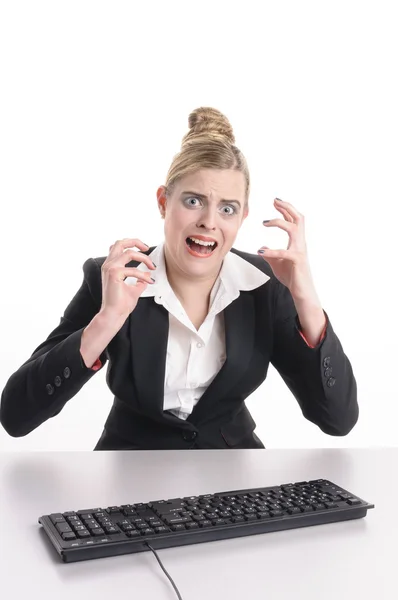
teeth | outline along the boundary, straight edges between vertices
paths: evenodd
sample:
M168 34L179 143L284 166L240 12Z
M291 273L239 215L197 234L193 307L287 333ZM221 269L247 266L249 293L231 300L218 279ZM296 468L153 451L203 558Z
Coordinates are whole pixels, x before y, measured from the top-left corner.
M188 238L192 240L196 243L205 246L214 246L215 244L215 242L207 242L197 239L193 237Z

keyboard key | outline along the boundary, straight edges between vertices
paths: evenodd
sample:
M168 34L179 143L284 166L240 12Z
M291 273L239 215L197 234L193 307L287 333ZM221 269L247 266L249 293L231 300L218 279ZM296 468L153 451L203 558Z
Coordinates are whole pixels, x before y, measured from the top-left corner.
M105 526L104 529L107 535L108 534L112 534L119 533L120 531L120 529L114 526ZM131 524L129 527L133 528L133 526Z
M70 526L65 522L63 523L56 523L56 527L59 532L62 533L68 533L72 532L72 530Z
M76 535L73 533L62 533L62 538L65 540L72 540L76 539Z
M217 513L213 512L214 513L206 513L205 516L207 519L211 520L219 518Z
M126 535L130 538L139 538L141 537L139 531L135 530L130 531L126 532Z
M288 508L287 511L288 513L293 515L294 514L301 514L301 511L299 507Z
M244 518L245 520L246 521L256 521L257 519L257 515L255 514L247 514L247 516L246 514Z
M185 527L187 528L185 529L192 529L199 528L199 527L198 523L194 522L189 522L191 523L186 523Z
M212 522L213 526L217 526L225 524L225 520L220 518L212 520Z
M172 525L171 528L172 531L186 531L185 526L184 524L178 524L176 525Z
M184 523L191 521L191 519L187 517L172 517L168 518L165 518L164 521L169 525Z
M358 499L348 499L347 502L347 504L352 505L360 505L361 503L362 502Z
M77 533L77 537L82 539L91 537L91 536L88 530L86 529L82 530L80 530L75 533Z
M212 524L210 520L203 520L205 521L200 521L198 524L200 528L212 527Z
M55 513L50 515L49 515L51 520L53 524L60 523L66 523L66 521L62 514L60 513Z
M97 528L99 529L93 529L91 532L92 536L96 536L95 537L104 535L105 533L103 529L101 528Z
M245 517L241 516L235 516L237 517L232 517L232 522L236 523L245 522Z
M147 536L151 535L155 533L153 529L151 528L146 528L148 529L144 529L140 532L142 536Z
M163 526L159 526L161 527L155 527L155 533L165 533L170 531L170 528Z

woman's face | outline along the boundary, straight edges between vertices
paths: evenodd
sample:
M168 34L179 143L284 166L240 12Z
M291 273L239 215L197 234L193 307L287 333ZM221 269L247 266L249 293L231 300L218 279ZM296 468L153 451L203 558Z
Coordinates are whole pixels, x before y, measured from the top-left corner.
M164 186L159 187L157 192L158 206L165 219L165 245L166 259L182 272L199 278L218 273L222 260L233 245L240 227L248 213L245 203L245 179L241 172L230 170L203 169L184 177L177 182L171 195L166 199ZM215 242L214 245L201 246L200 241Z

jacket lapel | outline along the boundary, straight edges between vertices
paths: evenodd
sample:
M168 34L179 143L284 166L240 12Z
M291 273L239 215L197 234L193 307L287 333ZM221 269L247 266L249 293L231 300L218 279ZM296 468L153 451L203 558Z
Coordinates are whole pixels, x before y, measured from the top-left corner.
M231 395L235 386L244 374L249 366L253 351L254 341L254 329L255 325L254 300L251 294L247 292L240 292L240 296L224 309L226 354L226 361L221 369L195 406L187 421L198 425L214 419L218 413L224 410L222 405Z
M156 303L153 297L141 298L130 317L131 352L133 379L136 397L136 402L143 413L163 422L163 405L165 372L169 326L168 311L161 305Z

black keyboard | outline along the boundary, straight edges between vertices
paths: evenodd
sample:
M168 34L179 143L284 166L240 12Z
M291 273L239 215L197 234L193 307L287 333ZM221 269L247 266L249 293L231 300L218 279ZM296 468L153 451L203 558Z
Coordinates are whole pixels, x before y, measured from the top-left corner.
M150 502L64 512L41 516L38 521L43 527L55 549L64 562L71 562L144 551L149 549L146 542L157 549L257 534L359 518L366 516L368 509L375 506L328 480L319 479L269 487L240 490Z

